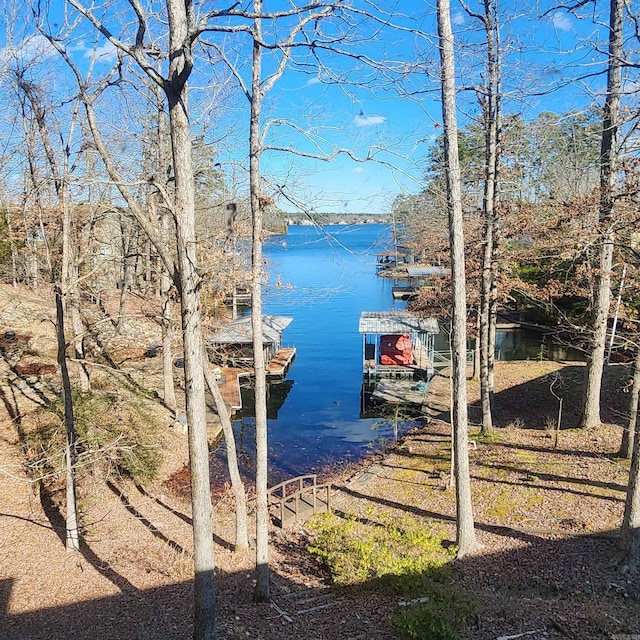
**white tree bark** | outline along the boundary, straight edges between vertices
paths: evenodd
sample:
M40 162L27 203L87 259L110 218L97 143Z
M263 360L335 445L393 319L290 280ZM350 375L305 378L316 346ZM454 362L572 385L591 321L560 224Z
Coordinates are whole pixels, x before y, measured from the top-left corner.
M195 191L192 160L192 146L187 101L187 82L192 66L189 44L190 33L189 25L193 19L191 2L187 0L167 0L170 60L169 76L164 87L168 102L172 152L175 180L175 205L178 267L181 286L181 311L184 351L184 372L190 463L194 553L195 591L194 636L195 640L210 640L216 637L215 592L212 516L204 379L203 364L205 358L198 287L200 282L197 266L195 223Z
M268 451L266 393L266 369L263 345L262 315L263 241L263 219L260 198L261 191L260 160L261 147L260 134L260 120L262 101L261 74L261 26L262 0L254 0L254 12L257 17L254 21L252 67L250 130L250 194L252 218L252 262L251 277L253 352L254 359L256 430L256 576L255 599L260 602L268 601L269 593L268 511L267 507Z
M456 517L458 556L462 557L472 551L477 545L475 535L469 470L466 371L466 296L464 247L460 169L458 151L455 87L455 75L453 41L451 25L449 0L438 0L437 11L441 67L442 104L444 134L445 170L447 181L452 277L453 308L452 313L452 337L451 342L453 395L452 400L453 448L456 488Z

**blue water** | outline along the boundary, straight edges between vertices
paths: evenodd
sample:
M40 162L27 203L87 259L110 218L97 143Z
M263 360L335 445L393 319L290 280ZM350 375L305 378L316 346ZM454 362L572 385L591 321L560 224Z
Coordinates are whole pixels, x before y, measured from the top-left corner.
M403 308L405 303L394 303L391 292L393 281L376 276L375 254L389 246L392 234L389 225L336 226L323 227L291 226L287 235L274 236L264 245L269 278L264 290L264 313L290 316L293 320L283 335L283 346L296 346L297 356L284 384L271 386L269 430L270 460L273 476L286 476L319 471L325 466L360 457L372 443L393 437L393 427L378 418L360 418L362 375L362 336L357 332L361 311L380 311ZM236 421L238 436L247 457L252 455L253 421L250 404L243 417ZM243 401L251 402L251 392L243 393Z
M405 303L392 301L393 280L376 276L375 254L389 247L393 235L389 225L315 227L292 226L287 234L272 237L265 244L266 269L269 277L264 289L264 313L288 316L294 319L283 334L283 346L296 346L297 357L284 382L269 385L268 418L271 483L296 475L319 472L325 467L358 459L371 447L394 437L393 425L383 418L361 418L362 364L362 336L357 332L361 311L382 311L405 308ZM243 408L234 421L241 465L252 476L255 443L253 392L247 387L243 392ZM521 331L498 332L496 357L500 359L535 359L541 356L541 334ZM574 359L574 353L548 339L544 345L544 358ZM449 348L443 331L437 338L435 349L445 351ZM214 463L222 466L220 455Z

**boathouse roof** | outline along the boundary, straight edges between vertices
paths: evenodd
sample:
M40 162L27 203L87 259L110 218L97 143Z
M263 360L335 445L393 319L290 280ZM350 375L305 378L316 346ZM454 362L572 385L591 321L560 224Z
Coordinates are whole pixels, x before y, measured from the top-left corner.
M415 265L411 266L406 267L407 272L410 277L418 277L439 276L443 277L449 274L448 269L439 266L423 265Z
M207 341L214 344L243 344L252 342L252 337L251 316L241 318L233 322L220 331L212 335ZM284 330L291 322L293 318L284 316L264 315L262 318L262 323L263 339L264 343L278 343Z
M363 312L360 317L359 326L359 332L363 334L405 334L428 333L435 334L439 333L438 323L435 318L420 317L408 312Z

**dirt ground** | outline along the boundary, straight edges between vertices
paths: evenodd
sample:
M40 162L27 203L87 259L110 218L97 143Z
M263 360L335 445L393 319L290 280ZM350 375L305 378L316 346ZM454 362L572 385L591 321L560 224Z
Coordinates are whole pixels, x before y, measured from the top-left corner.
M482 640L523 637L530 640L619 638L640 633L640 591L636 577L620 573L617 563L618 532L623 512L629 464L616 458L626 411L628 371L620 364L607 369L603 399L603 426L591 432L575 430L584 366L534 361L497 364L496 429L490 440L477 437L477 383L469 382L472 493L479 551L454 563L455 582L478 599L478 612L463 638ZM31 337L25 349L14 340L2 344L0 431L0 640L149 638L176 639L191 638L192 582L190 504L167 480L188 462L186 437L158 402L147 400L159 426L158 443L165 459L158 479L145 486L135 485L101 469L81 473L80 502L84 542L80 553L65 553L63 518L51 495L27 477L21 433L34 411L59 393L56 374L20 375L15 364L55 364L51 300L46 294L2 288L0 292L0 337L10 330ZM306 550L310 533L304 525L270 532L271 604L255 605L252 601L254 556L232 553L233 505L229 492L216 486L214 512L218 638L280 640L394 639L388 616L398 607L398 595L372 581L355 589L331 586L326 570ZM349 468L327 471L334 485L333 504L337 513L375 520L389 514L407 515L455 539L455 493L449 482L449 430L446 411L449 383L446 375L437 377L430 387L431 421L408 434L397 446ZM133 349L158 343L158 328L141 313L130 316L120 337L103 322L99 343L123 356L119 374L98 366L92 374L103 388L129 380L152 389L159 389L158 362L140 358ZM555 432L560 396L563 400L562 430Z

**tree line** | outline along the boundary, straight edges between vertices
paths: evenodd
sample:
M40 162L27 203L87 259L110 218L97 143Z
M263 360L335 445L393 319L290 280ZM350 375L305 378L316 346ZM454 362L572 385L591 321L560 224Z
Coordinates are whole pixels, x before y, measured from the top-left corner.
M183 350L194 534L195 638L214 638L216 631L213 535L206 432L205 389L212 395L223 428L237 510L237 552L248 549L246 496L237 468L230 414L213 377L204 345L205 329L235 285L251 289L256 411L256 601L269 599L266 383L262 342L263 238L280 227L279 206L286 203L308 216L314 210L297 191L293 169L270 176L263 159L279 153L293 166L304 161L329 162L340 156L406 173L407 160L419 171L418 189L395 198L393 212L409 226L415 255L448 262L452 272L438 311L451 317L454 391L452 410L459 556L475 548L467 448L466 343L473 312L479 338L483 432L493 426L495 328L499 308L515 301L536 305L586 335L589 354L582 426L593 428L600 423L600 383L605 362L615 265L626 264L625 339L635 346L637 175L637 111L633 79L638 67L636 17L622 0L595 9L597 69L578 65L548 79L523 81L522 57L536 58L519 21L495 0L456 5L454 17L448 0L402 12L398 2L342 1L228 3L224 8L193 0L89 2L67 0L62 9L54 1L6 6L2 80L9 106L4 122L1 269L6 282L53 288L56 296L58 355L65 403L68 549L79 548L73 472L77 453L69 358L80 364L72 369L82 393L91 393L91 368L82 306L99 301L103 291L115 288L121 291L120 318L127 290L158 299L161 304L165 404L176 411L171 349L179 331ZM383 92L422 105L435 100L440 111L436 129L442 132L423 159L398 158L392 144L376 141L364 149L329 143L314 126L272 116L270 97L292 71L347 92ZM628 563L637 565L640 524L640 444L630 421L624 451L632 461L623 539ZM594 93L584 108L559 114L545 109L529 119L516 107L535 96L570 90ZM538 20L592 17L586 4L537 7ZM415 311L431 313L437 300L425 292ZM244 153L224 153L238 141L239 130ZM173 326L173 305L179 309L180 327ZM413 46L393 49L394 38ZM640 355L636 356L636 375L640 389Z

